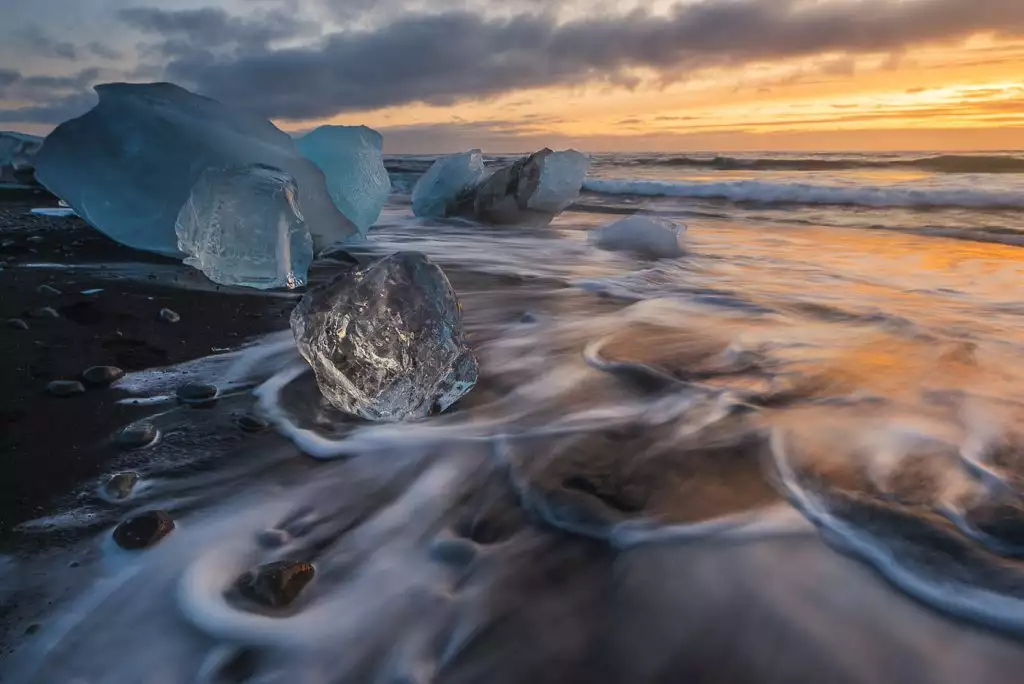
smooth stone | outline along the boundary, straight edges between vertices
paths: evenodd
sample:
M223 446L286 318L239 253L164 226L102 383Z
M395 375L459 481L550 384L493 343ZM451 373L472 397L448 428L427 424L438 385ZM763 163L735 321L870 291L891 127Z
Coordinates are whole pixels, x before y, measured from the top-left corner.
M235 587L241 596L261 606L274 609L285 607L292 603L315 576L315 568L308 563L288 561L279 561L260 566L243 574L235 583Z
M37 633L41 629L41 625L38 623L32 623L26 627L25 632L26 635L31 635Z
M14 329L21 330L29 330L29 326L27 322L22 319L15 318L11 319L8 319L7 323L9 327Z
M156 427L149 423L139 423L141 424L131 425L124 428L117 433L114 438L115 443L123 449L128 450L136 449L148 446L154 442L159 435L159 431Z
M161 321L172 324L180 322L181 316L176 312L168 308L163 308L158 312L158 317Z
M128 498L141 478L139 473L132 471L127 471L113 474L107 481L104 486L104 491L111 499L122 500Z
M168 513L161 510L154 510L145 512L121 522L115 529L113 533L114 541L122 548L128 550L137 550L153 546L170 533L175 527L175 523Z
M532 312L526 312L521 315L520 322L530 324L538 322L538 316Z
M63 293L61 291L47 284L43 284L37 288L37 292L41 294L55 296L61 295Z
M123 377L126 373L121 369L114 366L93 366L85 370L82 374L82 379L88 384L98 386L104 386L109 385Z
M47 391L52 395L58 397L69 397L85 393L85 388L81 382L68 380L57 380L50 382L47 386Z
M265 549L271 549L280 548L289 543L293 539L287 531L272 528L260 531L256 535L256 541L259 546Z
M470 540L459 538L440 538L433 541L428 552L432 560L457 568L463 568L469 566L477 559L479 552L477 544Z
M33 310L31 314L33 318L49 318L53 319L60 318L60 314L56 310L51 307L43 307Z
M236 421L237 424L243 431L253 433L263 431L269 427L269 423L265 420L257 416L250 414L239 416Z
M204 404L213 402L216 398L218 393L216 386L208 384L194 384L190 383L179 387L176 391L176 396L180 401L190 404Z

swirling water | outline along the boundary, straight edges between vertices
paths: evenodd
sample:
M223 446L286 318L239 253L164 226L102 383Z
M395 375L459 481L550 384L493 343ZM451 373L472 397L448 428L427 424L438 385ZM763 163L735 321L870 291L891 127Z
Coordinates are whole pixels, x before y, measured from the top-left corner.
M26 536L79 529L68 544L5 561L9 587L53 597L43 628L1 670L15 682L790 682L1011 682L1024 664L1024 437L1021 433L1024 263L1015 240L1024 228L1021 175L979 171L980 162L854 163L776 156L688 165L677 156L599 158L581 204L544 229L489 228L465 222L413 220L403 170L395 170L397 192L360 253L422 250L445 268L461 297L466 326L481 365L479 386L445 415L400 425L371 425L344 418L323 403L286 330L231 353L126 376L120 388L152 406L161 441L110 466L139 470L144 485L120 505L84 493L53 515L24 526ZM585 230L638 209L688 222L684 258L653 262L588 246ZM314 563L317 578L288 610L268 615L234 604L226 590L248 567L280 558ZM986 207L900 201L864 203L749 197L750 187L897 188L905 194L967 192L1005 198ZM109 541L110 527L132 511L158 507L172 511L179 527L157 547L141 553L120 552ZM223 393L217 408L201 412L161 400L187 379L215 382ZM230 430L232 415L251 409L275 428L240 442ZM716 191L656 193L641 184L747 187L739 197ZM310 279L326 279L333 266L322 262ZM629 194L598 193L614 181ZM416 159L389 162L418 170Z

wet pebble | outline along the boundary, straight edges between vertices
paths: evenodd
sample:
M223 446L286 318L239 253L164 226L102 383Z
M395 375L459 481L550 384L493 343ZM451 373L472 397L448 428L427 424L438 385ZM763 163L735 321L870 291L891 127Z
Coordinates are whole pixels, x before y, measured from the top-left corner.
M168 308L164 308L159 311L158 317L161 321L172 324L180 322L181 318L180 314Z
M290 542L292 538L286 531L272 528L260 531L256 535L256 542L261 548L270 549L281 548Z
M250 414L239 416L236 420L237 425L245 432L253 433L262 431L268 428L269 426L268 422L258 416Z
M34 309L31 313L31 317L41 319L46 318L55 319L60 318L60 314L56 310L51 307L41 307L43 308Z
M314 577L315 573L314 567L308 563L288 561L279 561L260 566L243 574L235 583L235 588L241 596L263 607L275 609L285 607L291 604Z
M216 399L218 391L216 386L208 384L196 384L190 383L179 387L176 391L176 397L183 403L198 405L211 403Z
M128 498L141 478L139 473L132 471L126 471L112 475L104 485L104 493L112 499L121 500Z
M11 328L19 330L28 330L29 326L27 322L21 319L17 318L7 319L7 325Z
M538 318L536 314L528 311L522 314L520 318L520 323L526 323L530 324L538 322Z
M121 522L115 529L113 533L114 541L122 548L128 550L136 550L145 548L155 545L171 532L175 527L175 523L167 512L160 510L145 512Z
M41 629L41 625L38 623L32 623L26 627L25 632L26 635L31 635L37 633Z
M82 379L88 384L96 386L104 386L109 385L123 377L126 373L121 369L114 366L93 366L85 370L82 374Z
M121 448L125 450L130 450L137 449L148 446L154 442L159 435L159 431L156 427L149 423L138 423L140 424L130 425L124 428L115 434L114 439L115 443Z
M85 393L85 388L81 382L68 380L57 380L50 382L47 386L47 392L56 397L69 397Z
M57 296L62 294L61 291L47 284L42 284L37 288L37 292L41 294L52 296Z

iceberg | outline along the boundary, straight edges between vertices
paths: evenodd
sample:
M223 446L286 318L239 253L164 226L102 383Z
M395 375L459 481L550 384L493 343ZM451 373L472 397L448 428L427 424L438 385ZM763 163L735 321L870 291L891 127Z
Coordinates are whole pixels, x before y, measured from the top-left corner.
M424 217L443 218L449 215L461 200L485 179L484 161L480 150L472 150L468 152L442 157L435 161L415 185L412 195L413 210L416 216Z
M297 149L325 174L328 193L335 205L356 227L364 235L378 218L391 190L391 182L382 158L383 138L379 132L364 126L321 126L296 141Z
M589 165L589 157L573 150L557 152L546 148L493 173L459 204L458 212L484 222L499 224L515 224L520 223L545 225L577 198L586 176Z
M299 190L293 177L279 169L262 165L223 168L209 168L200 176L178 216L175 227L179 250L187 255L185 263L200 270L211 280L220 284L245 286L263 289L283 287L294 288L305 284L308 269L313 257L313 242L298 203Z
M291 137L263 118L242 112L169 83L135 84L115 83L96 86L99 103L83 116L61 123L45 140L36 157L36 177L50 191L68 203L83 219L118 242L134 248L180 257L175 227L179 213L202 174L207 170L262 165L282 170L293 178L298 188L298 201L317 250L344 241L357 233L356 227L337 210L329 196L322 171L298 152Z
M34 166L34 159L44 140L40 137L9 131L0 131L0 185L19 187L31 187L37 185Z
M334 407L371 421L392 422L425 417L445 410L475 385L479 367L463 335L460 301L442 270L421 253L399 252L364 266L355 266L323 288L306 294L291 314L291 327L300 352L313 369L321 394Z
M588 241L601 248L609 250L628 251L652 258L673 258L682 256L683 251L678 239L685 230L685 226L663 218L637 215L591 230L588 235Z

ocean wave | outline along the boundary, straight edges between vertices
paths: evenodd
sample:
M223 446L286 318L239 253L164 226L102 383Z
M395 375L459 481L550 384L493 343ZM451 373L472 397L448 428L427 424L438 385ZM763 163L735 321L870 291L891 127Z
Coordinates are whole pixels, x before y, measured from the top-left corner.
M714 199L748 203L846 205L873 207L946 207L1024 209L1024 195L1018 192L1004 191L989 191L971 188L915 188L895 186L843 186L755 181L738 181L714 183L700 183L634 180L588 179L584 184L584 190L596 194Z
M936 173L1024 173L1024 156L1008 155L935 155L916 158L820 157L786 158L773 157L747 158L723 156L699 157L685 156L665 156L635 157L628 160L627 164L694 168L733 171L743 170L760 171L824 171L870 169L914 169Z

